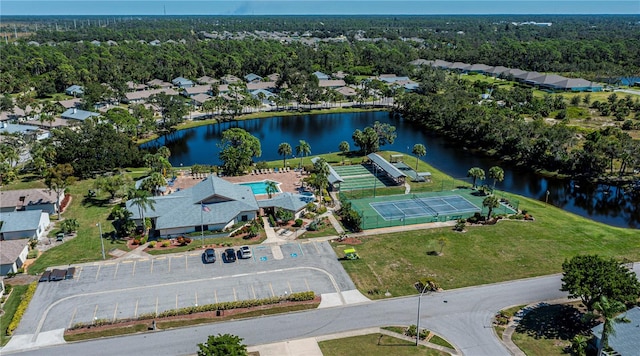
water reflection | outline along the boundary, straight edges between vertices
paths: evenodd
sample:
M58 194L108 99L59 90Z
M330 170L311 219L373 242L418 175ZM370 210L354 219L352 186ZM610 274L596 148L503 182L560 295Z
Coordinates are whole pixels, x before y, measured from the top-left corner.
M200 164L219 164L217 145L224 130L234 127L243 128L260 139L263 153L259 160L269 161L283 159L277 153L278 144L288 142L294 150L299 140L304 139L309 143L313 154L336 152L341 141L349 142L352 149L356 149L351 138L354 129L362 129L378 121L396 126L398 137L393 145L387 145L382 148L409 154L414 144L423 143L427 149L427 154L423 159L435 167L456 178L465 178L469 168L478 166L488 172L490 167L500 164L489 158L472 154L471 150L428 132L424 132L414 125L399 118L391 118L387 112L355 113L291 116L220 123L174 132L144 145L145 147L165 145L173 152L170 161L174 166ZM499 189L544 201L549 190L548 202L573 213L615 226L639 228L640 224L639 198L626 193L619 188L606 185L598 185L541 177L518 168L501 165L505 171L505 180L495 185Z

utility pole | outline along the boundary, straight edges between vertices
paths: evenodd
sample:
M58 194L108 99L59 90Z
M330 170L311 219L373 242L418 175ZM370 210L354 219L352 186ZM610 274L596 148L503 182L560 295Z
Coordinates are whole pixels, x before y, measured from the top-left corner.
M102 257L104 261L106 259L104 246L103 235L101 227L101 223L99 222L96 224L99 228L100 238L101 243Z
M416 348L419 344L420 334L420 314L421 298L422 296L425 292L428 286L428 283L425 283L421 292L421 293L418 298L417 318L416 329Z

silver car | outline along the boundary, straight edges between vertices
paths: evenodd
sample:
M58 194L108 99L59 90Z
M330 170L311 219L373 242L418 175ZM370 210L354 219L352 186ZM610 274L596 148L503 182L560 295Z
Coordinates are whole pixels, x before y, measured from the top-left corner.
M248 259L252 257L252 252L249 246L241 246L239 252L240 250L240 257L243 259Z

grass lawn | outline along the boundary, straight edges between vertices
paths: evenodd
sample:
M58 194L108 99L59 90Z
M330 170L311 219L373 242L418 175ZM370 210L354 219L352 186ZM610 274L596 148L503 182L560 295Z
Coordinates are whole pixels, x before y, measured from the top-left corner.
M404 340L385 335L381 337L382 334L377 333L372 334L318 342L318 344L324 356L348 356L358 354L372 356L378 355L383 356L391 355L398 356L420 355L425 356L443 356L448 354L438 350L430 349L421 345L416 347L414 342Z
M43 253L29 268L28 273L33 274L39 274L49 266L54 266L94 261L102 259L99 229L96 225L100 221L104 235L114 230L107 218L113 205L108 205L108 197L100 195L96 199L90 200L84 198L89 189L93 189L93 179L76 182L73 186L69 187L68 192L72 198L70 204L62 215L63 218L74 218L78 220L80 227L75 238L67 240L62 244ZM105 252L115 248L128 251L125 241L117 240L113 242L105 237L104 242ZM50 235L54 234L59 230L54 228ZM55 215L52 215L52 222L56 221Z
M22 299L22 297L25 293L29 285L14 285L11 294L5 303L3 308L5 313L0 317L0 346L6 345L10 339L10 337L6 335L7 329Z
M640 235L637 230L612 227L583 218L552 206L545 207L544 202L513 195L506 196L520 200L519 208L527 210L536 221L503 220L493 226L468 226L465 233L454 232L449 228L431 229L372 236L362 238L362 244L356 246L360 259L353 261L343 261L343 265L361 292L373 298L383 298L383 294L387 289L395 296L416 294L413 284L420 278L430 277L436 280L443 288L448 289L517 279L561 272L561 265L564 260L579 254L595 254L622 259L636 260L640 259ZM418 168L433 172L433 183L411 183L413 189L417 185L435 185L451 182L450 178L421 161ZM427 252L440 250L437 240L444 236L448 241L441 256L432 256ZM332 243L336 252L339 256L345 246L339 243Z
M192 240L190 244L173 248L166 248L158 247L161 242L158 243L155 248L148 250L147 253L154 255L160 255L190 251L202 248L202 246L217 245L223 245L228 244L231 246L236 246L260 244L266 239L266 235L261 232L261 236L259 240L248 241L238 237L227 237L209 238L202 241L199 237L191 236Z

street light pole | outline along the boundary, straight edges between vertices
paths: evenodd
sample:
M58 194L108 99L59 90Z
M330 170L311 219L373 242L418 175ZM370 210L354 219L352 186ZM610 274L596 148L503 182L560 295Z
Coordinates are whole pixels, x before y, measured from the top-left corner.
M418 298L417 318L416 329L416 348L419 344L420 334L419 330L420 328L420 314L421 298L422 296L425 292L428 286L428 283L425 283L421 292L421 293Z
M102 257L104 261L106 259L104 245L103 239L103 235L101 227L101 223L99 222L96 224L99 228L100 237L101 245Z
M374 166L375 177L374 182L374 192L373 196L375 199L376 195L376 191L377 179L378 181L377 176L377 167L374 163L373 167Z

